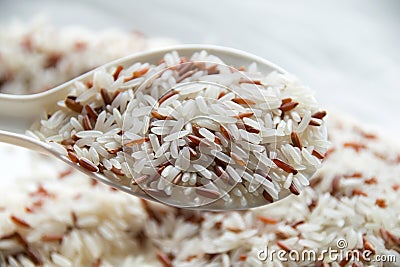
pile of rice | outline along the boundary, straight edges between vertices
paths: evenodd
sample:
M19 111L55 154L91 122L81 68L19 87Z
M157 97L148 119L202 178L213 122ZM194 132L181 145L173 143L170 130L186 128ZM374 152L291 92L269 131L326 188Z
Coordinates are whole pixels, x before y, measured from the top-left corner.
M398 266L400 259L400 181L400 147L367 130L361 125L330 112L328 129L332 146L329 150L322 168L317 173L310 187L305 188L299 196L293 196L269 206L241 212L195 212L168 207L141 200L98 183L55 160L29 152L31 174L23 177L3 177L0 189L0 266L7 266L130 266L355 266ZM304 251L311 248L320 252L329 248L336 249L340 239L347 240L346 250L362 252L368 250L375 255L395 256L396 262L389 263L348 261L339 258L330 263L326 255L325 261L301 262L262 261L258 259L259 251L267 246L269 250ZM30 92L28 85L41 83L41 77L29 76L23 83L9 82L5 91L19 93ZM7 30L2 30L1 48L15 51L15 45L23 41L23 33L18 38L8 30L9 38L5 38ZM72 75L65 68L63 73L53 72L49 80L59 83ZM36 61L36 56L27 53L24 58L28 62ZM11 155L9 148L1 147L2 156ZM70 43L79 42L79 38L70 35ZM97 52L88 49L86 53L94 58ZM84 58L75 58L77 64L86 62ZM27 65L22 69L25 74L33 66ZM35 29L38 35L47 28L39 28ZM61 36L64 29L56 29ZM35 71L47 71L38 67ZM1 77L6 76L2 68ZM121 39L129 38L122 34ZM49 36L45 41L51 43Z
M142 33L136 31L129 33L113 29L97 32L78 27L57 28L39 19L35 19L31 24L26 24L17 22L1 27L0 36L0 93L29 94L44 91L71 79L109 61L137 52L167 45L174 44L173 40L161 38L148 38Z
M328 145L326 127L323 118L327 113L321 110L310 89L290 75L276 72L261 73L254 62L239 71L228 65L215 55L200 50L187 57L180 56L177 51L167 53L158 59L161 63L137 62L127 66L113 66L96 70L92 77L69 86L68 97L59 101L53 113L44 112L43 116L28 133L39 139L56 147L57 151L82 167L92 172L101 173L113 182L129 186L135 192L142 190L163 203L169 203L179 207L188 207L209 205L213 208L242 209L248 207L255 207L275 201L291 193L298 195L320 165Z

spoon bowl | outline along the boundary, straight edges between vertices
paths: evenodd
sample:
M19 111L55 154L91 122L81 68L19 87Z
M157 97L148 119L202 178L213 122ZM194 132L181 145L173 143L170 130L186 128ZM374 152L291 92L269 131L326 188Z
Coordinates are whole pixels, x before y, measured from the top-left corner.
M159 201L149 194L142 191L132 191L129 183L125 183L113 181L98 172L91 172L73 162L66 156L62 154L51 145L33 138L25 134L27 130L45 114L53 112L57 109L57 102L65 99L70 92L70 86L76 82L80 81L85 83L93 78L95 72L99 69L103 69L118 66L128 67L137 62L147 62L155 65L165 54L174 51L178 51L179 55L189 57L194 53L204 50L210 54L218 56L222 60L228 65L239 66L248 65L254 62L256 63L260 72L266 74L275 71L281 73L286 73L283 69L272 63L257 56L235 49L223 47L207 45L181 45L158 50L135 54L113 61L91 71L52 89L41 93L30 95L16 95L0 94L0 142L3 142L23 147L58 158L74 168L92 177L101 182L138 197L154 201ZM191 209L210 210L231 210L246 209L268 204L264 200L244 207L232 205L227 207L223 205L219 201L211 202L206 205L187 207L177 201L168 202L170 204ZM290 193L280 192L279 199L285 198Z

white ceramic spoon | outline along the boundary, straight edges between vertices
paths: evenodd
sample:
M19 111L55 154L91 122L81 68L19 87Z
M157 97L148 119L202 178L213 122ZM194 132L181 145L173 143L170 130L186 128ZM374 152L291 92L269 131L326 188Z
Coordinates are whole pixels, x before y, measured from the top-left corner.
M100 173L93 173L74 163L66 156L61 154L48 144L25 135L25 132L31 127L34 122L40 120L41 114L55 111L57 108L57 102L66 98L70 91L70 86L77 81L91 79L96 69L47 91L41 93L30 95L16 95L0 94L0 142L4 142L26 148L55 157L60 159L74 168L104 183L141 198L158 201L142 191L136 192L132 192L129 184L121 184L112 181ZM110 62L98 68L107 68L120 65L126 67L130 66L136 62L147 62L155 64L167 53L176 50L180 56L190 57L193 53L205 50L210 54L216 55L229 65L237 66L250 65L253 61L257 63L259 72L267 74L273 71L285 73L283 69L261 58L239 50L223 47L204 45L182 45L159 50L135 54ZM201 206L190 207L186 207L184 203L174 202L175 206L183 206L191 209L214 210L230 210L245 209L264 205L269 203L261 198L260 202L244 207L237 205L225 206L223 201L210 202L209 204ZM285 197L289 194L280 194L280 199Z

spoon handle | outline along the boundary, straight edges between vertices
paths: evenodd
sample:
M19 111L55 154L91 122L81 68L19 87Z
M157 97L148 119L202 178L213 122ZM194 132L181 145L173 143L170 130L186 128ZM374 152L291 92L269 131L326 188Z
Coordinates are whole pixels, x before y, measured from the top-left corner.
M50 154L49 149L44 146L42 142L34 140L35 139L26 136L22 134L12 133L6 131L0 130L0 142L2 142L22 147L39 152L45 154Z
M40 112L43 112L43 108L41 108L40 98L34 97L34 95L16 95L0 94L0 130L6 131L14 133L18 133L23 134L32 124L34 120L40 118Z
M4 130L22 134L26 132L26 130L30 128L34 122L39 120L46 112L52 112L56 106L57 101L65 98L69 91L68 86L72 81L41 93L29 95L22 95L0 94L0 130Z
M0 94L0 142L6 143L22 147L46 154L50 154L45 144L30 137L25 135L25 133L31 126L34 121L39 119L44 110L46 103L50 101L40 94L32 95L18 95Z

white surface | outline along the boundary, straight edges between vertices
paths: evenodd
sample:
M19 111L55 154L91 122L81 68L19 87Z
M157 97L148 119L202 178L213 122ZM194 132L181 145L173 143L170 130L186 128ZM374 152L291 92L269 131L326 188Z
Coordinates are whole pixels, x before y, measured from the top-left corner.
M263 57L283 67L299 77L316 91L318 99L329 108L334 108L356 117L365 123L374 125L393 135L400 129L396 122L399 111L397 106L400 99L400 54L398 47L400 40L399 21L400 1L364 1L360 0L346 1L215 1L209 0L181 1L177 0L133 1L126 0L122 1L95 0L79 1L55 1L47 0L27 1L1 0L0 23L8 23L14 18L28 20L39 14L45 15L51 23L62 25L81 25L95 29L114 27L141 31L152 37L173 37L184 43L207 43L225 45L245 50Z

